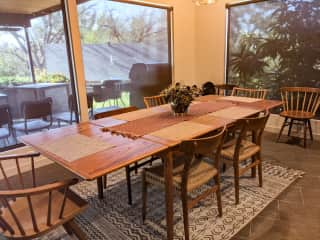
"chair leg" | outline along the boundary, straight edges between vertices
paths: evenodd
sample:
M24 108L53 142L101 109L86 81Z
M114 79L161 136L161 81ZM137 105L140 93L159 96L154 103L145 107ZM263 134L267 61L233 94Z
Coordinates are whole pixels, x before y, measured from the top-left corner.
M103 178L103 188L106 189L107 187L107 175L104 175Z
M307 134L308 126L308 122L306 119L304 122L304 148L308 147L307 146Z
M256 178L256 166L255 166L251 168L251 176L252 178ZM253 164L256 160L255 156L252 156L252 162Z
M234 181L235 187L234 185L235 189L235 201L236 205L239 204L239 177L240 179L239 172L239 166L237 162L235 165L234 163Z
M183 216L184 226L185 240L189 240L189 227L188 210L188 197L186 191L182 190L181 196L182 200Z
M282 135L284 129L287 123L288 118L286 117L283 123L280 131L277 139L277 141L278 143Z
M288 132L288 136L292 135L291 134L291 132L294 121L292 118L290 121L290 123Z
M313 142L313 133L312 129L311 122L312 121L308 120L308 124L310 136L310 137Z
M130 169L128 165L126 168L126 176L127 184L128 200L128 204L131 205L132 205L132 197L131 186L131 182Z
M136 161L134 165L135 165L135 174L138 174L138 163Z
M259 152L258 156L258 160L261 162L258 164L258 168L259 182L259 187L263 187L263 179L262 164L261 155Z
M214 178L215 179L215 183L217 187L216 194L217 199L217 203L219 215L219 217L222 217L222 204L221 197L220 182L220 177L218 173Z
M63 226L68 234L70 235L75 234L78 239L81 240L85 240L86 238L84 233L78 225L72 220L64 224L63 225Z
M142 176L142 218L143 222L145 221L146 217L147 198L147 187L148 183L146 181L145 172L143 169Z

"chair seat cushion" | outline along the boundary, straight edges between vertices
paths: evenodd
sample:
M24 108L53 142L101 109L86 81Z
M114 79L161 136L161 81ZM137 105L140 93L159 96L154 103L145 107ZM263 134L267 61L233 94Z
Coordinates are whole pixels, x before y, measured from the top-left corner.
M239 162L243 161L251 157L260 151L260 147L250 141L246 140L242 140L239 155ZM236 145L234 141L233 143L229 144L227 143L224 145L228 147L222 149L221 154L224 158L226 158L233 161L235 149Z
M27 122L27 130L30 131L38 130L50 127L51 125L51 123L43 120L32 120ZM25 127L24 123L20 123L18 124L14 124L13 128L20 131L25 131Z
M212 165L202 160L197 160L192 166L189 171L187 191L190 192L195 189L206 183L215 176L218 172L216 168ZM165 182L164 175L164 168L163 164L156 166L146 169L146 181L156 185L160 185L164 186ZM179 191L181 190L182 178L182 174L184 166L184 162L182 157L174 161L173 177L173 181L175 188Z
M0 139L9 137L10 135L10 133L8 129L6 128L0 128Z
M63 215L63 219L59 219L59 213L61 208L64 195L58 191L53 191L52 194L51 217L51 227L47 226L48 200L48 193L40 194L35 195L31 197L31 200L34 211L37 224L40 232L45 232L53 228L57 225L68 221L83 210L87 203L74 193L70 191L68 192L67 196ZM29 209L27 198L23 197L24 198L16 198L16 201L11 201L10 204L12 209L16 215L20 222L26 234L29 238L35 234L30 213L30 207ZM20 236L20 232L18 227L8 209L3 207L1 215L13 229L15 233L13 236L7 231L0 230L2 234L9 238L15 236L15 237Z
M284 111L280 113L280 116L285 117L296 119L302 119L300 120L307 119L311 119L315 117L315 116L312 112L296 111Z

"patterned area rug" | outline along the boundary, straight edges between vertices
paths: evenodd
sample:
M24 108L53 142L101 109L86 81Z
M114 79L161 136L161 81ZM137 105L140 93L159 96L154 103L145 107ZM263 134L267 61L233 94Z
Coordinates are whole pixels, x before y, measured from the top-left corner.
M106 196L104 200L99 200L96 196L96 182L82 182L77 185L73 189L84 198L88 200L90 206L85 213L76 219L77 222L87 235L87 239L123 240L142 239L147 240L151 239L156 240L165 239L166 233L164 192L156 188L150 187L148 193L148 202L147 219L144 225L142 224L141 217L141 182L140 175L133 175L133 206L127 204L127 193L124 169L108 176L108 187L105 193ZM204 239L213 240L227 240L231 238L253 219L282 192L292 183L298 178L303 176L303 172L274 165L270 163L264 163L263 170L264 188L258 188L258 179L254 179L249 176L250 172L241 178L240 183L240 204L236 206L234 203L234 194L232 169L228 170L222 177L222 189L223 217L219 219L218 215L217 206L215 197L209 197L202 201L190 211L189 215L191 239L196 240ZM175 200L175 206L174 219L175 239L184 239L183 222L182 215L181 202L178 197ZM60 239L75 239L66 234L62 228L60 228L42 238L47 240Z

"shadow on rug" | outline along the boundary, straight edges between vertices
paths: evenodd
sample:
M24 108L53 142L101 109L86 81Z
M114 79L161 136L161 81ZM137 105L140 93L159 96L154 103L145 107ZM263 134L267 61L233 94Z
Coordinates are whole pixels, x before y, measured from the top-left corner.
M104 200L98 200L95 180L92 182L82 182L72 188L75 191L89 202L89 207L84 214L77 217L76 221L87 235L87 239L124 240L140 239L147 240L151 239L155 240L166 239L165 209L164 192L156 188L149 188L148 195L147 221L142 225L141 208L141 182L140 175L133 175L132 179L133 199L133 206L127 205L127 192L125 174L123 169L112 174L108 175L108 187L105 193L106 196ZM227 240L231 238L250 222L282 192L292 183L303 175L302 171L286 168L268 163L263 163L263 176L264 184L263 188L258 188L258 179L254 179L249 176L250 172L241 178L240 183L240 204L236 206L234 203L233 170L231 169L222 175L222 191L223 217L219 219L216 200L213 196L205 199L191 210L189 214L190 228L191 239L196 240L204 239L221 240ZM175 221L175 239L184 239L183 222L182 215L181 202L178 197L175 200L174 223ZM41 238L50 240L57 239L74 239L65 233L63 229L60 228Z

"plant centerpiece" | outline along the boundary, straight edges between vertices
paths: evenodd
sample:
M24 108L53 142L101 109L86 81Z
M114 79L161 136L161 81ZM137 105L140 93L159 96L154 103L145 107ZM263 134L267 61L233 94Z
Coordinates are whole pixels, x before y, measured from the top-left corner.
M188 109L189 106L194 99L194 93L193 89L189 86L183 85L176 83L175 85L163 90L161 94L163 94L167 102L171 104L172 112L173 110L174 115L184 115L187 113Z

